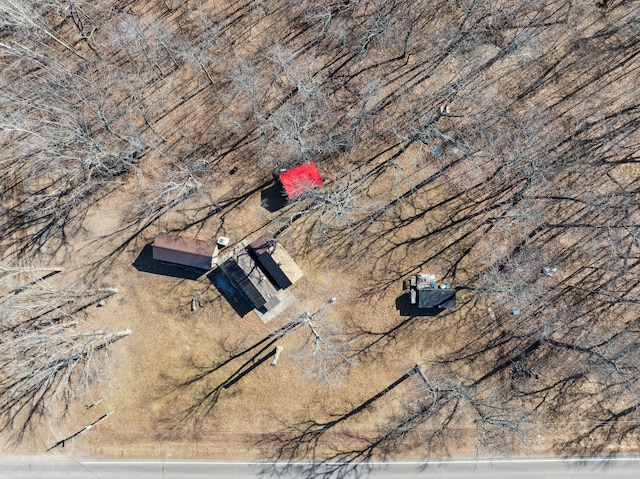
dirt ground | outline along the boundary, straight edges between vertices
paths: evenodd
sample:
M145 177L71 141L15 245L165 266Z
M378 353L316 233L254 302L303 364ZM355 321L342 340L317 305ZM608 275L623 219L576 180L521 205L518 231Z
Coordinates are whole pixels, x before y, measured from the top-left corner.
M85 402L72 408L65 417L52 419L36 441L36 450L76 431L109 411L115 412L95 428L57 452L65 454L117 457L198 457L260 459L265 455L264 436L280 431L284 426L313 417L320 419L345 410L379 392L414 365L438 356L446 346L462 311L435 318L423 318L420 337L400 337L389 349L354 364L346 382L326 388L302 377L305 368L298 351L306 336L302 330L277 342L285 348L277 367L262 365L229 390L223 390L214 408L190 411L204 393L226 379L247 357L242 357L187 387L178 386L206 367L226 359L230 355L257 342L303 311L330 310L329 319L344 321L346 330L353 324L375 333L397 322L400 317L394 303L401 292L401 282L368 299L371 270L368 262L346 271L331 261L331 252L326 249L318 254L300 254L294 238L284 239L284 244L306 275L291 288L298 302L280 317L264 325L252 311L241 318L206 276L182 278L192 272L154 262L150 257L149 245L154 239L153 229L136 238L99 279L102 283L119 289L103 308L91 308L88 321L97 329L118 330L129 328L133 334L113 346L113 365ZM112 235L122 220L123 211L116 206L130 202L132 193L125 190L100 202L83 223L83 235L69 245L63 284L81 284L91 265L120 243L122 236ZM197 234L200 239L210 239L222 233L237 242L247 230L259 231L269 219L256 194L226 218L222 232L215 219L209 220ZM363 418L355 418L344 434L368 433L380 426L380 417L372 413ZM191 313L190 302L197 293L203 306ZM171 219L161 220L158 229L171 226ZM338 300L331 305L326 301L333 296ZM101 402L87 410L92 400Z
M277 319L264 325L252 311L241 317L205 275L152 261L149 246L156 233L198 218L197 208L178 209L138 236L106 266L100 262L126 239L127 233L114 233L125 220L126 210L119 206L135 201L135 188L124 188L97 204L82 223L82 232L59 254L59 262L65 264L66 272L53 279L61 286L79 285L98 274L100 285L118 288L118 294L108 299L104 308L92 307L87 319L94 328L114 331L130 328L133 334L113 345L111 367L82 404L73 405L64 416L55 413L27 444L36 453L110 412L114 413L90 431L51 453L111 457L264 459L274 457L276 449L269 436L282 434L286 427L311 419L321 422L348 411L380 392L417 364L425 364L447 355L455 347L468 341L470 334L484 334L488 325L484 308L463 291L459 295L460 308L432 317L402 317L396 303L401 294L402 281L385 277L387 261L393 261L395 271L415 271L415 258L397 251L390 258L381 242L362 261L328 244L317 243L310 250L304 236L293 231L282 238L284 245L306 275L291 288L298 302ZM302 328L276 342L285 349L276 368L264 363L227 390L223 388L215 401L206 395L221 385L252 355L243 355L211 373L212 366L255 344L304 311L312 312L322 308L328 320L340 325L342 337L367 351L355 358L346 380L327 386L303 377L306 366L303 357L311 346L303 346L309 333ZM336 446L353 444L354 436L373 438L418 383L412 377L367 409L327 433L316 453L321 454ZM223 227L216 216L183 234L209 240L225 234L234 243L249 233L260 234L275 216L261 207L258 192L225 215ZM474 446L472 425L457 424L449 434L446 450L432 447L432 455L469 456ZM545 452L545 440L550 428L532 426L537 430L527 452ZM441 265L434 261L420 268L441 278ZM407 448L400 454L409 457L424 454L418 439L416 449ZM190 308L191 299L199 293L201 306L193 313ZM410 235L424 226L420 223L402 233ZM419 164L407 154L406 165ZM380 288L379 278L386 280Z
M99 285L118 288L118 294L108 299L104 307L91 307L87 319L94 328L115 331L130 328L133 334L113 345L111 365L90 396L63 414L55 411L37 432L16 447L14 451L40 452L109 412L114 413L90 431L50 453L122 458L177 458L264 459L277 456L277 442L272 441L289 426L311 420L322 422L347 412L383 390L417 364L424 365L450 355L459 347L491 333L492 322L486 313L486 302L463 290L458 293L459 308L431 317L402 317L397 307L402 281L388 274L391 263L394 271L416 272L415 249L386 251L387 238L366 247L366 257L352 257L346 248L338 251L332 244L319 242L310 247L304 234L305 225L295 226L281 241L306 275L291 288L298 302L280 317L264 325L252 311L241 317L206 275L152 261L150 246L157 232L173 230L190 221L199 225L182 233L212 240L224 234L234 243L273 226L275 213L268 213L260 204L259 191L224 216L224 224L214 216L198 223L202 205L189 205L174 211L143 232L116 255L110 255L130 234L118 231L127 216L121 205L134 203L136 190L125 186L93 207L83 222L81 233L56 255L67 271L50 280L60 286L76 286L99 277ZM302 328L276 342L285 349L276 368L263 364L214 399L208 395L227 380L252 354L241 355L211 372L211 368L260 341L301 313L316 311L322 307L327 320L340 325L342 337L366 351L355 358L345 381L328 386L304 377L307 331ZM348 447L366 438L374 439L420 381L413 376L364 411L325 433L316 453L322 455L333 448ZM473 455L476 435L473 423L462 418L450 427L444 445L429 444L429 454L453 457ZM528 425L526 447L514 443L512 453L548 454L550 445L562 437L571 421L554 424L533 422ZM418 431L414 440L394 457L421 457L425 451ZM417 157L407 154L403 158L405 170L424 175ZM447 265L432 260L418 269L441 277ZM431 216L400 233L410 238L438 217ZM437 203L440 189L436 185L420 197L427 204ZM466 268L473 269L466 258L456 275L462 282ZM200 307L192 313L190 300L199 293ZM634 445L615 444L614 451ZM110 256L108 265L101 261ZM428 249L421 250L429 258Z
M110 87L86 97L103 105L114 118L105 128L123 132L138 128L146 144L140 163L113 182L114 191L90 206L62 238L45 243L38 256L66 270L49 280L60 288L117 287L118 292L101 307L90 307L85 320L95 329L133 332L109 348L110 360L92 393L65 411L53 404L44 422L17 444L9 431L0 432L8 452L41 452L106 414L113 413L89 431L50 453L121 458L289 459L289 458L456 457L476 454L554 454L607 414L590 414L591 400L605 382L600 364L582 375L566 401L547 402L547 389L561 395L574 370L558 368L551 374L525 369L530 364L575 364L598 356L591 353L592 338L583 332L602 331L604 337L634 322L628 286L636 264L624 264L622 276L593 287L623 299L607 311L611 331L595 320L578 332L570 328L594 311L566 320L567 329L557 328L557 336L585 348L538 357L550 292L587 288L588 268L600 269L603 250L623 262L637 252L637 244L616 243L621 227L632 227L631 217L608 223L619 189L633 199L636 193L637 163L608 161L626 152L628 137L607 138L590 147L592 137L622 129L633 92L632 55L627 66L610 74L582 61L610 20L588 5L566 12L551 2L540 12L515 9L519 19L469 13L449 5L435 16L428 1L414 19L411 1L378 4L390 30L370 44L344 46L372 12L354 7L324 31L314 2L255 9L252 2L132 2L127 11L108 12L108 28L97 28L95 44L115 42L104 65L96 58L96 78L113 62L121 76L109 77ZM278 238L306 275L290 289L298 301L282 315L266 324L234 300L234 291L206 274L153 261L150 246L158 233L174 232L211 241L224 234L233 245L269 230ZM334 145L316 156L324 181L325 203L308 199L271 213L262 202L262 194L272 184L272 174L299 162L322 138ZM347 346L350 364L346 377L326 385L308 374L314 340L305 324L280 339L271 336L306 311L337 330L335 338ZM403 313L402 280L421 271L457 288L458 307L430 317ZM202 191L155 219L135 220L136 208L159 180L182 182L184 170L197 177ZM404 435L396 423L420 405L416 391L434 394L440 408L428 423L410 422ZM600 453L636 451L638 432L622 433L618 442L587 434ZM499 452L478 446L496 423L497 434L508 433L520 406L524 441L487 437L501 445ZM307 104L320 108L293 125L332 121L315 129L281 132L291 126L282 112L307 114ZM276 367L266 361L238 379L237 373L279 345L285 347ZM481 295L471 289L492 272L504 282ZM597 404L614 416L617 399L633 403L631 395L609 396ZM557 276L540 279L540 266L557 260ZM76 39L78 25L65 18L59 33ZM531 250L531 262L514 266L504 259ZM339 214L325 206L341 194L349 199ZM434 382L426 385L417 373L400 380L418 364ZM565 36L565 23L586 36L577 41ZM78 52L91 56L91 43L77 39ZM619 55L627 53L622 26L614 32L620 35ZM617 3L615 20L624 26L626 11ZM509 386L522 387L512 408ZM552 326L562 323L562 311L553 311ZM531 309L523 314L512 313L521 302ZM304 431L322 431L306 443ZM199 297L197 311L191 311L192 298ZM448 46L450 31L460 38Z

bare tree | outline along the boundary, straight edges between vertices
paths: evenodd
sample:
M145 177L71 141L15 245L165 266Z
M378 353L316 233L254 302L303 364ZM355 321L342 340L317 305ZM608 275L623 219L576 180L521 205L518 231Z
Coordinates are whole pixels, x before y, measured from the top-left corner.
M12 112L0 119L0 140L3 146L2 171L21 184L22 195L14 210L30 227L23 230L31 248L58 235L81 210L80 206L96 195L107 192L117 186L118 179L125 173L135 169L145 145L133 124L124 118L130 113L128 105L114 98L120 78L108 71L100 62L78 56L71 59L48 42L51 37L44 28L36 28L12 10L4 19L12 25L11 41L0 44L0 52L9 60L3 72L5 81L0 98L3 111ZM29 18L31 9L23 5L22 11ZM97 76L102 77L100 82L94 81ZM12 8L18 5L10 2Z
M67 406L74 399L82 400L108 364L109 345L130 334L129 329L114 333L95 330L82 318L81 311L118 291L109 288L82 291L72 290L59 290L49 285L45 278L58 270L21 264L4 264L0 265L0 362L2 372L0 376L0 415L5 426L15 428L20 432L36 422L53 402Z
M302 180L298 188L304 192L295 199L294 207L288 213L288 225L303 223L311 242L332 238L343 240L351 240L358 237L366 226L384 211L386 204L383 200L375 199L368 192L371 178L362 168L352 167L343 175L326 181L324 185L317 188L312 188Z
M341 337L336 322L330 323L328 319L328 312L324 311L323 307L312 314L305 312L292 320L292 324L301 324L306 326L306 338L296 354L303 367L302 379L312 379L329 386L339 383L347 377L350 368L355 361L349 357L349 341Z
M134 212L137 220L142 223L147 223L170 211L176 206L186 200L199 195L207 197L211 203L216 203L203 187L203 177L209 174L210 170L205 163L197 159L188 160L180 162L168 158L163 154L166 166L157 168L157 177L151 180L151 186L142 191Z

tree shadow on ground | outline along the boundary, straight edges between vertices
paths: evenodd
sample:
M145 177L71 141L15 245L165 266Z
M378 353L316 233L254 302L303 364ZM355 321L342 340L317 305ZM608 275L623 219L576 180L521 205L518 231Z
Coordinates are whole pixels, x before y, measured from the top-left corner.
M175 265L153 259L152 245L147 243L133 263L133 265L138 271L160 275L174 277L184 279L195 280L204 275L206 270Z
M369 409L378 401L415 374L419 373L419 368L416 366L388 386L347 412L331 415L331 419L325 422L310 420L303 421L267 435L260 445L270 453L276 462L265 464L261 471L264 476L294 475L307 478L332 478L365 477L369 471L370 462L377 453L382 453L388 434L382 433L366 438L349 434L353 447L342 450L332 446L330 454L321 460L317 457L318 449L322 448L321 439L335 440L335 434L329 436L335 427ZM314 458L309 462L304 460L309 458Z
M230 389L259 366L275 356L277 342L283 337L298 328L303 322L290 322L244 349L222 347L227 350L229 354L227 358L218 362L209 362L199 363L194 358L190 358L186 366L190 370L184 379L166 377L171 387L168 394L187 394L191 403L188 407L181 411L174 411L172 419L175 425L183 425L186 421L197 425L213 412L222 392ZM233 364L240 364L232 369L223 369Z
M396 340L400 334L410 329L417 319L414 315L404 319L400 322L389 328L382 331L375 331L366 329L361 326L353 324L356 330L352 336L352 341L359 340L363 341L362 345L354 349L351 357L356 357L361 355L378 354L384 354L383 349L390 343ZM373 349L377 346L376 350Z
M354 343L352 356L384 354L384 349L390 343L398 340L403 335L415 334L415 328L421 324L444 324L448 318L469 303L469 300L458 301L457 308L441 309L422 309L410 304L410 298L408 293L396 299L396 309L400 311L401 320L383 329L375 329L366 323L350 320L349 325L352 331L351 339ZM434 318L431 322L423 318ZM440 317L435 319L440 313Z
M210 415L217 403L223 391L228 390L259 366L273 357L276 353L275 348L265 354L260 356L267 346L250 357L240 366L213 387L208 387L195 396L195 400L187 409L183 411L179 421L191 420L196 424L200 423L203 419ZM213 372L205 367L202 371L196 374L182 383L178 385L178 388L186 388L204 379ZM198 367L192 362L192 366Z

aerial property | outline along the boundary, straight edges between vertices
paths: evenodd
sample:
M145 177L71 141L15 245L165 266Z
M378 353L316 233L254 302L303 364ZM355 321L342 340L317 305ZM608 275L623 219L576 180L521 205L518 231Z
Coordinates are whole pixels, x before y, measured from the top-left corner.
M2 91L0 95L0 222L0 444L6 454L23 454L53 446L70 456L261 461L261 475L354 476L385 460L547 456L580 457L640 455L640 108L639 1L452 2L448 0L260 2L180 1L72 1L13 0L2 2ZM92 431L62 449L59 441L90 426ZM117 412L96 429L91 424L112 410ZM277 369L268 364L283 347ZM232 239L227 247L219 242L220 234Z

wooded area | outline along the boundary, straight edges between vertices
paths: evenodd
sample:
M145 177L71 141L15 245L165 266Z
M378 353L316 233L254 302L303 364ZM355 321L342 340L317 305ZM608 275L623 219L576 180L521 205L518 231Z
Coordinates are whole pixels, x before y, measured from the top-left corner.
M56 393L82 392L93 375L93 355L127 333L75 332L78 301L90 302L107 293L97 279L158 229L223 228L273 182L273 173L313 160L326 182L275 213L264 212L259 220L292 244L308 264L352 272L350 310L337 319L295 316L308 340L300 355L305 385L339 372L343 383L355 374L376 375L382 356L392 389L367 392L372 402L344 396L344 409L302 419L259 441L267 456L289 460L313 458L355 463L409 452L428 456L450 455L463 438L477 454L516 451L546 425L565 425L562 436L547 439L547 454L637 451L639 418L640 144L640 9L634 1L511 0L130 0L0 0L0 249L1 267L0 414L5 425ZM427 320L444 321L459 334L447 352L419 358L404 357L398 344L445 341L424 332L426 318L386 318L363 323L360 308L373 317L406 277L426 267L463 289L458 309ZM105 237L112 241L109 252L84 262L86 291L65 291L45 285L40 267L73 257L73 239L84 235L84 220L108 197L120 197L121 221ZM376 430L359 435L349 421L387 401L375 418ZM353 436L333 447L325 435L343 428ZM323 324L332 342L322 340Z

